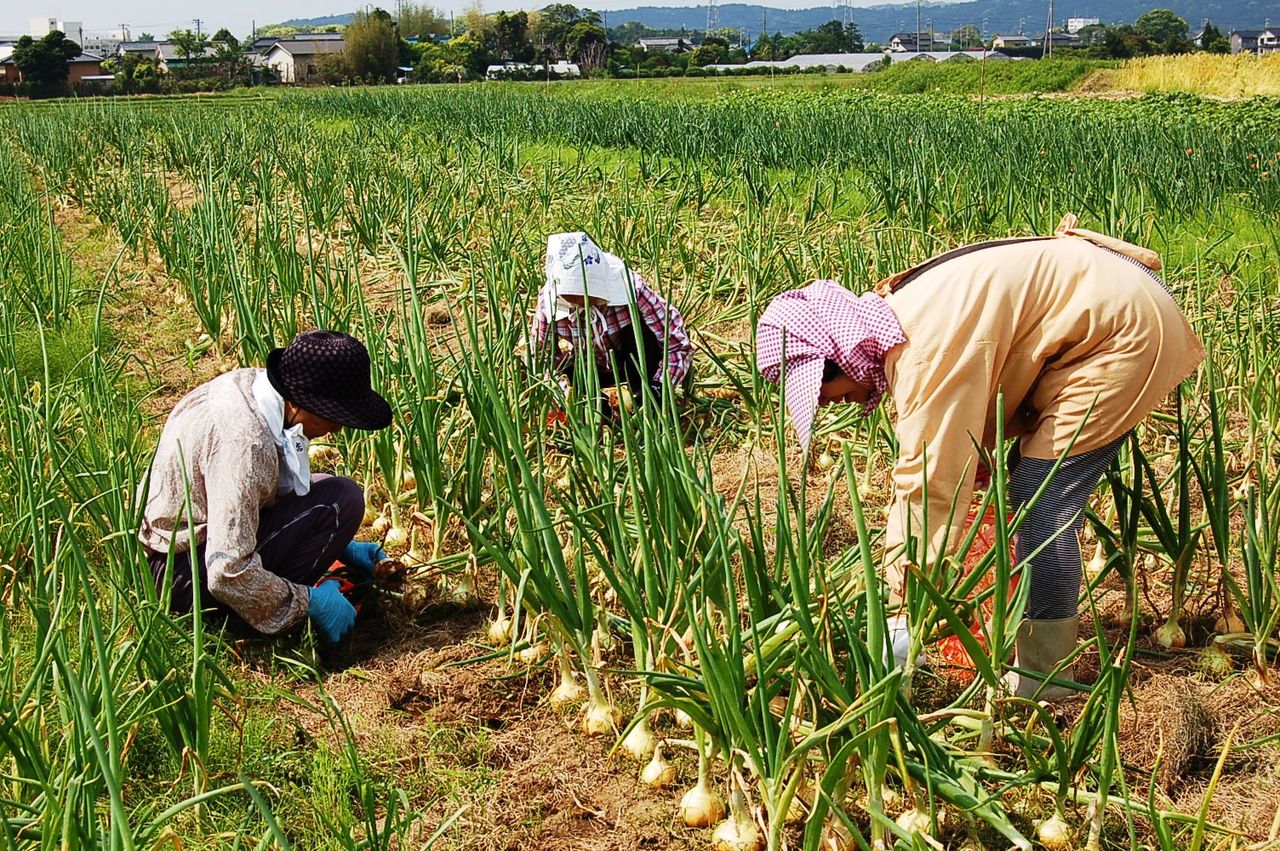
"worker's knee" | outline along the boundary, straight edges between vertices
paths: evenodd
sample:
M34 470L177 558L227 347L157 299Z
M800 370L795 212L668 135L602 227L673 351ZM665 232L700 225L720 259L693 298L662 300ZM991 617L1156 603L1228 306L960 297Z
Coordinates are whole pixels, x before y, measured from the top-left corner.
M340 535L349 541L359 528L363 520L365 505L364 492L355 481L343 477L331 476L312 483L313 491L318 491L317 495L325 502L331 503L337 507L337 527Z

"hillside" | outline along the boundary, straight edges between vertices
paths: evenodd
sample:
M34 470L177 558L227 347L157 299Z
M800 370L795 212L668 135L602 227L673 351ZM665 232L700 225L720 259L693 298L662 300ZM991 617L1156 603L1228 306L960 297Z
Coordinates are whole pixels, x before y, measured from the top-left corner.
M1105 22L1131 22L1158 4L1170 8L1196 27L1206 17L1226 32L1233 28L1259 28L1275 8L1257 0L1082 0L1059 0L1055 5L1055 19L1060 25L1069 17L1097 16ZM934 30L946 33L965 24L974 24L988 33L1042 32L1048 14L1046 0L970 0L957 3L924 3L921 8L921 20L931 19ZM749 36L766 30L786 34L817 27L840 13L828 5L806 9L778 9L757 5L736 3L719 5L721 26L745 30ZM706 23L706 5L692 6L644 6L607 12L608 23L613 26L635 21L656 29L702 30ZM854 8L851 13L868 41L885 42L895 31L915 31L917 7L913 2ZM348 22L350 14L286 21L289 26L313 26ZM530 3L531 9L543 6L545 2Z

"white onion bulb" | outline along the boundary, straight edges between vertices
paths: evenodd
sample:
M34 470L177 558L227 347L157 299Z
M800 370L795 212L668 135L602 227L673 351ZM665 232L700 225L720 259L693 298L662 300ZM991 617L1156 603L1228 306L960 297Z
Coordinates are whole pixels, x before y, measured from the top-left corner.
M1070 828L1059 813L1055 812L1051 817L1041 822L1037 828L1037 838L1041 844L1051 851L1068 851L1072 848L1071 833Z
M664 788L674 782L676 774L675 768L666 761L662 753L662 748L660 744L654 747L653 756L640 772L640 781L653 788Z
M709 827L724 818L725 808L723 801L709 786L704 779L700 779L697 785L687 791L682 797L679 805L681 818L688 827L702 828Z

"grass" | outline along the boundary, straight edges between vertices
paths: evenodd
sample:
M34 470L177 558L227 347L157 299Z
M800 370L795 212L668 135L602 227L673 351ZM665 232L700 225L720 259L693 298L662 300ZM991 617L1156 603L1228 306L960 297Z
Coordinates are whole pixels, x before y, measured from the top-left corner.
M1127 61L1117 68L1098 70L1087 80L1082 89L1091 92L1117 91L1122 92L1168 92L1189 93L1218 98L1280 97L1280 55L1270 54L1259 56L1245 53L1230 55L1196 53L1187 55L1146 57Z

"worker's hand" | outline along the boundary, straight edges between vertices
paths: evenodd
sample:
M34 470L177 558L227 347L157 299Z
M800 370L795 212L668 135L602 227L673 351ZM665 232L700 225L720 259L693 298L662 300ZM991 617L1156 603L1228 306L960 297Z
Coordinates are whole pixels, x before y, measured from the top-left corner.
M352 541L347 546L340 558L341 562L351 567L360 569L372 576L376 565L389 556L379 544L371 542Z
M307 615L330 643L336 643L342 639L353 626L356 616L356 610L340 591L339 583L335 580L326 581L311 589Z

